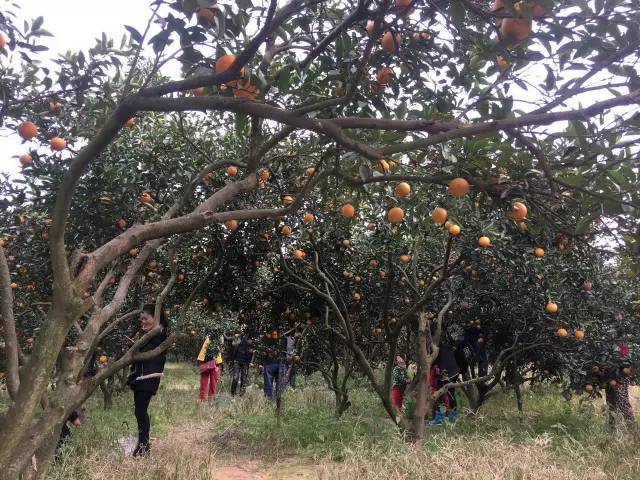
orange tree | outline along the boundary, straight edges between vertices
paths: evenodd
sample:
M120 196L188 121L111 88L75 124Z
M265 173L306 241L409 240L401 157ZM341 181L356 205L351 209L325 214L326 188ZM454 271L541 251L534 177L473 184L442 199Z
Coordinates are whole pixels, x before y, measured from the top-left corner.
M632 28L638 14L632 1L604 1L593 5L546 1L517 3L505 0L491 5L477 1L391 3L367 1L331 3L294 0L280 7L247 1L235 6L203 1L154 1L151 21L142 32L129 26L130 37L120 50L105 36L90 51L58 58L55 72L29 60L43 57L43 19L17 27L14 7L3 8L1 48L5 59L2 72L3 124L28 141L21 164L58 163L61 174L33 181L24 191L7 180L2 188L14 193L2 199L7 214L28 204L46 182L57 192L46 217L52 220L46 236L50 272L43 279L52 295L28 360L20 367L10 266L0 250L0 280L8 385L13 400L1 419L0 466L7 477L15 477L37 458L37 475L44 476L54 438L66 415L110 375L138 357L136 349L158 330L151 331L122 356L89 380L79 377L94 342L122 307L132 279L159 248L171 249L166 239L224 222L283 217L298 210L308 193L320 189L330 179L345 181L358 173L362 182L407 181L441 185L454 176L464 176L477 191L492 191L497 204L519 197L546 222L559 228L554 206L567 189L581 212L581 221L562 224L563 236L582 235L600 215L605 219L597 228L621 241L620 250L637 248L637 179L633 165L636 122L632 106L638 103L636 59L638 39ZM126 140L125 127L144 128L147 112L207 112L189 115L208 122L211 128L237 130L239 147L228 181L200 189L210 171L221 168L214 157L192 180L158 185L160 192L134 192L140 203L158 205L158 209L120 226L110 237L85 243L91 246L66 257L77 227L69 218L77 204L84 174L104 164L108 148ZM133 248L140 249L104 305L99 301L109 285L112 267ZM62 388L48 391L54 364L63 353ZM280 193L268 188L261 191L261 182L289 187L294 201L279 206ZM181 63L184 79L163 78L164 66L175 60ZM226 145L203 141L206 154ZM392 175L386 170L390 159L401 166ZM370 176L367 169L380 164L382 175ZM80 324L80 329L70 346L68 334ZM310 164L317 170L297 181ZM181 164L179 157L166 163L167 169Z

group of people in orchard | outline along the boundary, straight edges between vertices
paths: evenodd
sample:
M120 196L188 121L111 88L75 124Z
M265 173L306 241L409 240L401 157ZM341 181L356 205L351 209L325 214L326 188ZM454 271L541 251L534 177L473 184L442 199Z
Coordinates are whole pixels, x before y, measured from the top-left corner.
M226 371L230 377L230 392L232 396L243 395L250 384L251 368L256 366L262 371L264 396L269 399L276 397L287 388L295 388L297 370L300 365L300 358L304 328L300 323L280 335L277 331L268 332L258 343L248 333L247 325L242 325L237 333L226 332L218 336L212 332L206 336L198 352L197 360L200 376L199 401L213 401L218 392L218 383ZM471 376L482 377L488 374L489 362L486 350L486 337L479 326L471 326L455 338L448 336L440 343L437 357L431 366L429 386L432 394L448 383ZM166 356L163 352L133 363L127 382L133 392L134 412L138 428L138 440L132 456L148 456L150 449L150 421L148 410L152 398L157 392L163 375ZM416 394L417 364L408 362L406 355L396 355L392 375L391 404L398 411L403 411ZM140 311L140 331L130 340L135 343L156 326L160 326L160 332L148 339L139 349L140 353L151 352L161 345L167 337L168 323L163 309L159 309L159 318L155 317L156 308L155 304L146 304ZM430 421L432 425L440 425L447 421L454 421L459 413L455 390L449 390L434 404ZM621 412L627 421L633 422L633 414L628 398L627 383L623 382L618 389L609 388L606 392L606 401L612 411ZM63 427L56 455L60 453L60 448L71 436L71 426L80 426L83 415L77 410L68 418ZM622 341L618 346L618 355L622 358L628 357L628 346Z
M455 339L448 342L442 342L439 347L438 355L431 367L429 388L432 394L448 383L457 382L462 374L474 370L474 374L481 377L487 374L488 368L488 361L485 348L485 338L480 330L476 328L470 328ZM402 355L396 355L392 376L391 404L398 411L405 409L406 395L410 390L414 395L416 364L408 365L406 357ZM441 425L446 420L455 421L458 414L458 404L455 390L448 390L433 407L431 425Z
M269 333L257 349L252 338L246 334L246 325L242 325L239 333L224 333L217 337L213 334L207 335L199 351L197 359L200 375L199 401L213 400L218 391L217 385L224 372L228 370L231 380L231 396L243 395L250 383L250 368L254 366L254 357L263 374L264 384L264 394L268 399L288 387L295 388L296 384L297 364L299 360L297 353L302 332L302 328L298 325L281 335Z

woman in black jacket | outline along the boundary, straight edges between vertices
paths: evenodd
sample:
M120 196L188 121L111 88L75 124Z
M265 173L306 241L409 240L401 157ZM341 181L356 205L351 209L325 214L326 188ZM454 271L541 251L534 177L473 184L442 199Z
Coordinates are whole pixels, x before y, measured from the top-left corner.
M149 452L150 419L148 413L148 407L152 396L157 392L163 373L166 356L164 352L154 357L143 361L134 362L131 367L132 372L129 377L129 383L134 394L134 410L138 426L138 443L132 456L147 456ZM161 311L160 324L163 330L140 348L139 352L151 351L158 347L167 337L166 333L167 323L164 311ZM142 336L154 328L155 305L149 304L144 306L140 315Z

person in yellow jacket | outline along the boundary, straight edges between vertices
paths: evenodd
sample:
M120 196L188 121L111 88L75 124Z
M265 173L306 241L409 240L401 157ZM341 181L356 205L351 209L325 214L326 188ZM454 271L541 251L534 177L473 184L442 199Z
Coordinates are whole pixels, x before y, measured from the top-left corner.
M208 335L202 345L197 358L200 372L200 380L199 401L204 401L206 395L208 386L208 399L212 400L215 396L217 392L217 383L221 373L222 358L220 349L216 342L212 341Z

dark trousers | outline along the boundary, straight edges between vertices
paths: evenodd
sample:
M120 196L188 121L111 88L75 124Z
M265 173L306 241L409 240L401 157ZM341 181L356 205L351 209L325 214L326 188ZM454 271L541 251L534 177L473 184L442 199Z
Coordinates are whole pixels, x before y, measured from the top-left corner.
M245 363L235 362L233 364L232 377L231 394L235 396L239 383L240 387L240 395L244 395L247 385L248 387L249 374L248 376L249 365Z
M277 384L276 386L281 392L284 388L285 367L283 363L272 363L264 365L263 376L264 374L264 393L267 398L271 399L274 395L274 383L277 378Z
M137 450L141 448L147 450L149 445L150 427L150 420L148 412L149 403L154 393L147 391L142 391L134 390L134 410L138 427L138 445Z

